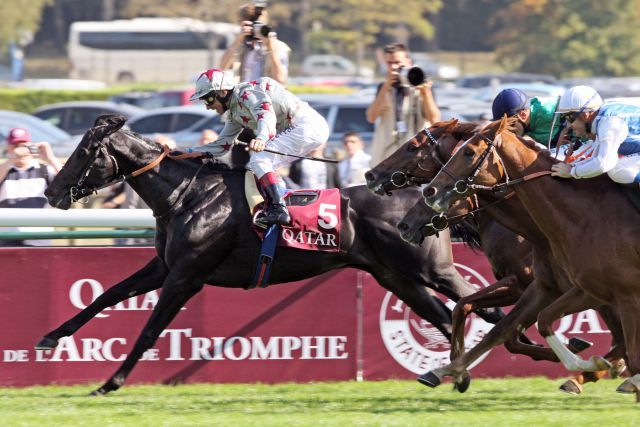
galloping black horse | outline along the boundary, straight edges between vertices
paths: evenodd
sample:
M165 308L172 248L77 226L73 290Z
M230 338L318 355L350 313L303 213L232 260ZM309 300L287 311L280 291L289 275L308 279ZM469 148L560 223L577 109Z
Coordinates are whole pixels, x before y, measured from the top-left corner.
M157 219L155 245L157 254L145 267L109 289L81 312L45 336L35 347L41 349L55 348L59 338L71 335L103 309L133 296L162 288L158 303L132 350L115 374L93 394L105 394L120 387L144 352L151 347L187 301L207 284L228 287L247 287L251 281L261 242L250 228L252 219L244 196L244 170L230 170L201 159L176 160L164 156L163 149L130 132L121 129L125 120L118 116L102 116L88 132L45 193L51 206L67 210L74 199L123 175L134 174L129 183L153 211ZM453 265L449 236L445 232L438 238L428 238L420 248L402 241L396 227L400 218L419 199L419 192L404 192L390 203L372 194L364 186L342 190L341 195L348 203L342 213L343 218L341 244L343 251L337 253L301 251L296 249L280 248L272 267L272 282L279 283L301 280L336 268L353 267L369 272L384 287L394 293L420 316L433 324L450 340L451 313L426 287L432 288L454 300L474 292L474 288L462 278ZM499 312L478 312L482 317L494 323L503 315Z

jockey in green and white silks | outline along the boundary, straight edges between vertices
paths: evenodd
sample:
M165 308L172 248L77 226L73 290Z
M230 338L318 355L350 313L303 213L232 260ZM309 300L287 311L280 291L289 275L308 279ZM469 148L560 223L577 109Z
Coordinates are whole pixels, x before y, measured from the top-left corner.
M326 121L320 114L273 79L265 77L253 81L233 84L233 76L216 68L201 74L196 84L196 91L192 98L204 101L208 109L214 109L220 114L227 113L226 123L217 140L204 146L192 148L190 151L210 152L213 156L220 156L230 150L239 134L246 128L254 130L256 137L249 145L251 152L248 166L253 171L267 195L272 201L265 216L255 220L260 225L267 226L275 223L284 225L291 221L284 200L285 187L275 170L280 165L289 161L288 157L263 151L265 147L275 151L297 155L305 155L325 143L329 136L329 129Z
M584 149L571 164L556 164L553 169L555 176L578 178L589 178L605 173L615 182L640 188L640 107L619 102L604 103L602 99L594 89L587 86L576 86L567 90L558 103L558 112L564 116L577 136L588 135L594 142Z
M552 130L554 114L559 100L555 98L532 97L530 100L523 91L515 88L507 88L498 93L494 99L492 105L493 120L500 120L505 114L509 117L516 117L521 121L524 126L524 135L529 137L540 143L545 144L551 139L552 143L554 147L561 127L556 127L550 139L550 134Z

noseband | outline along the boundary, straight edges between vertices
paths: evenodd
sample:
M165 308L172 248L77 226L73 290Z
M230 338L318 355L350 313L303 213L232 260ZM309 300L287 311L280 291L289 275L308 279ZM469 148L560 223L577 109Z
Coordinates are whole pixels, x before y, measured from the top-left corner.
M394 187L399 188L415 185L420 185L424 182L420 182L420 177L411 174L409 171L397 170L391 174L389 181ZM428 155L419 159L416 165L418 169L427 172L430 170L423 167L423 162L428 159L433 159L443 167L445 163L441 158L437 150L438 142L426 126L423 131L429 140L426 147L434 147L434 149L430 151ZM420 142L416 141L417 142L416 146L419 147L425 143L425 141Z

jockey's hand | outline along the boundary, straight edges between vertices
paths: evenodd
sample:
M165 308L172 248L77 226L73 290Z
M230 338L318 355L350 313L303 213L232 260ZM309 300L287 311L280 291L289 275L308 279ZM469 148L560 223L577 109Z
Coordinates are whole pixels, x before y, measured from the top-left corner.
M555 176L563 178L572 178L571 173L572 165L565 163L556 163L551 166L551 170L552 172L551 176Z
M258 138L254 139L252 139L247 148L247 151L251 150L252 151L260 152L264 150L266 146L266 142Z

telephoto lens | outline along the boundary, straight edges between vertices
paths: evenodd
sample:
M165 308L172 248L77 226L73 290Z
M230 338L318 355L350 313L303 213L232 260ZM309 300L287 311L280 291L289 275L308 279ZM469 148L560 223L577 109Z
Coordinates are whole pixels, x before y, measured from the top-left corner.
M399 80L402 86L417 86L422 84L427 81L427 76L421 68L415 66L410 68L404 67L399 70Z

